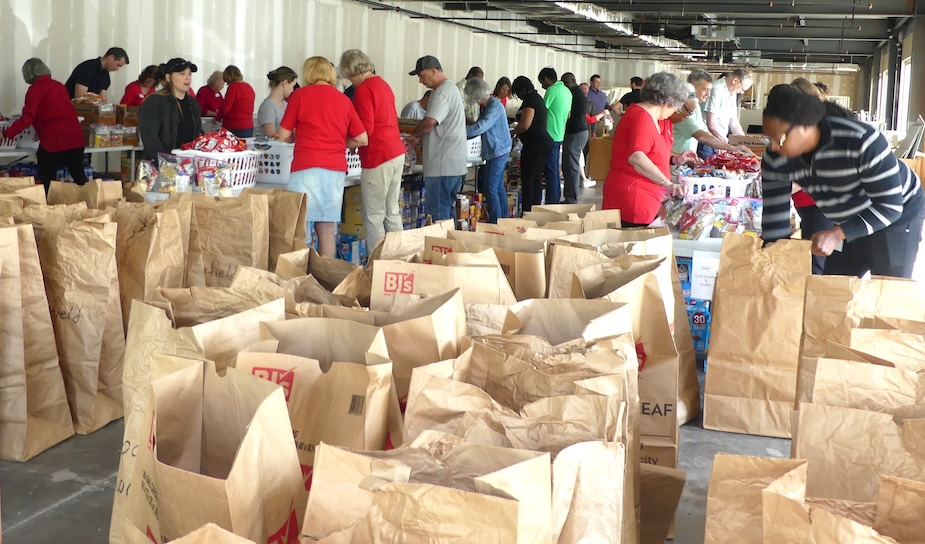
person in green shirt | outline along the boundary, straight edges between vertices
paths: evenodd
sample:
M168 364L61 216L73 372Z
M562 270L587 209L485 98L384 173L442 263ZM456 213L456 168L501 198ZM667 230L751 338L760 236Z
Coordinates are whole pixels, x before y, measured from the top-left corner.
M547 130L553 141L553 147L546 164L544 175L546 182L546 196L545 203L550 204L559 204L561 199L560 160L562 143L564 139L566 124L571 110L572 100L572 92L559 80L555 69L547 66L540 71L538 78L545 92L544 101L548 111L547 124Z
M745 146L734 146L717 138L709 131L701 105L709 98L713 84L713 80L709 73L701 69L692 70L686 81L694 90L679 111L670 118L673 124L674 143L672 147L672 155L677 156L687 150L696 152L698 142L718 150L734 151L751 155L751 151Z

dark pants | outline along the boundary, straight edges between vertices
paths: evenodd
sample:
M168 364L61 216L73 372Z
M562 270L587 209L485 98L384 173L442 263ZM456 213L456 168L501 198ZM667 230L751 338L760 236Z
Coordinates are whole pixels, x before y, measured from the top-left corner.
M84 185L88 180L84 172L84 164L83 160L84 148L82 147L64 151L54 152L50 152L46 150L40 145L36 153L39 178L43 184L47 193L51 181L57 179L57 172L62 165L67 168L76 184L80 185Z
M709 146L703 144L698 142L697 155L702 159L706 159L715 154L716 150Z
M621 221L621 225L623 229L636 228L646 228L651 222L649 224L635 223L625 221Z
M564 182L564 198L566 202L572 204L577 203L577 194L581 177L580 165L580 158L584 147L588 140L589 132L586 130L576 133L566 134L563 143L563 154L562 167Z
M925 216L925 196L920 192L912 201L904 205L904 212L900 219L886 228L871 235L844 244L843 251L835 252L826 259L825 274L832 275L862 276L868 272L875 276L911 278L920 242L922 238L923 220Z
M819 209L814 205L796 208L801 220L802 240L811 240L813 235L818 232L834 227L834 223L825 217ZM812 273L818 275L823 274L826 257L824 256L813 255L812 262Z
M522 207L524 212L531 211L533 205L541 204L542 191L541 180L543 171L552 147L540 145L531 145L525 144L521 152L521 171Z
M240 138L249 138L253 137L254 129L250 128L248 129L228 129L231 133Z
M545 204L559 204L561 199L560 162L562 142L553 142L552 148L545 165L544 175L546 182L546 191Z

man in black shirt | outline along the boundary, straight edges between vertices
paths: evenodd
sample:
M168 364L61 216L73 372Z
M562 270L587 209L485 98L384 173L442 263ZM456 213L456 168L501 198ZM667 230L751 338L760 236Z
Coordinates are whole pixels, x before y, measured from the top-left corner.
M577 203L577 193L581 176L580 169L580 163L581 155L589 136L587 116L588 108L588 100L577 81L573 73L567 72L561 76L561 80L572 93L572 104L570 113L566 123L562 154L562 169L564 181L564 199L566 203L572 204Z
M630 79L630 87L631 91L622 96L619 101L622 106L622 113L625 113L630 104L642 102L640 93L642 88L644 85L644 80L637 76Z
M109 73L117 71L122 67L130 63L126 50L118 47L108 49L104 56L82 62L73 70L65 85L72 99L91 93L96 93L105 98L110 84L110 77Z

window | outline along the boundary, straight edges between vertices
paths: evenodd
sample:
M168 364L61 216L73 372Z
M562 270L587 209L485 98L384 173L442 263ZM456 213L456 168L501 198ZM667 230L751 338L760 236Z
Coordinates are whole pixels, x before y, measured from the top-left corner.
M910 98L912 71L911 65L912 57L903 58L900 75L900 90L898 106L897 126L895 128L901 131L907 131Z

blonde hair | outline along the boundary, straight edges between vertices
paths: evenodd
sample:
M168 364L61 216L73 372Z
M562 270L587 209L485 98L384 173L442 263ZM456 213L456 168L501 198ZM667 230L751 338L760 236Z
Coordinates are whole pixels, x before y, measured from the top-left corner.
M311 85L323 81L328 83L333 86L337 84L337 75L333 64L326 58L319 56L309 57L303 64L302 71L303 85Z
M804 93L815 97L821 100L825 100L825 96L818 87L808 80L804 78L796 78L791 82L791 86Z

